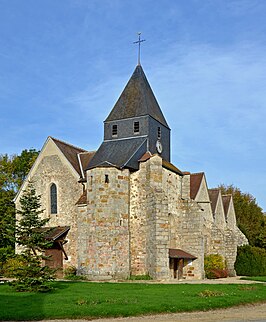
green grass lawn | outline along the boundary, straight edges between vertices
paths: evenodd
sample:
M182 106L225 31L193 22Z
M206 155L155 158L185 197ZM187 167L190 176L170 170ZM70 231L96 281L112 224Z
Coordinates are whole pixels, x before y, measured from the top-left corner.
M240 279L245 280L250 280L257 281L266 282L266 276L253 276L255 277L251 276L253 277L243 277Z
M223 308L240 304L266 301L266 288L263 284L241 285L235 285L231 284L225 285L184 284L180 285L176 284L115 283L64 282L54 282L55 289L49 293L18 293L13 291L11 287L5 284L0 286L0 320L27 320L67 318L79 318L114 317L167 312L175 312L199 310L207 310L217 308Z

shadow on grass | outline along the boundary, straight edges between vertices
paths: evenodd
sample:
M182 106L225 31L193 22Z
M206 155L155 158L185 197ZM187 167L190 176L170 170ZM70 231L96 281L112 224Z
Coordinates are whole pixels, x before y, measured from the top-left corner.
M40 293L36 292L17 292L7 283L0 285L0 301L1 305L0 316L0 321L40 320L47 317L44 310L44 303L49 305L49 302L52 301L52 297L49 301L49 297L51 297L58 292L63 291L70 287L69 282L54 282L52 291ZM14 309L14 303L16 304Z

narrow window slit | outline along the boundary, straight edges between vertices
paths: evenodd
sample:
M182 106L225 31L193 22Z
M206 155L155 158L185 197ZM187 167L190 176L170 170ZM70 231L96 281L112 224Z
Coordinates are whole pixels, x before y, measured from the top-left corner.
M139 122L134 122L134 133L139 133L140 129Z
M116 124L112 126L112 136L117 136L118 132L118 127Z

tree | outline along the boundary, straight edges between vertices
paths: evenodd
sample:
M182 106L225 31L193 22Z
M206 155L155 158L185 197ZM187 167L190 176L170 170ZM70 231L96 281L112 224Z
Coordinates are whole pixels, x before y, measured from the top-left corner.
M251 246L263 247L266 248L266 219L263 213L262 208L257 205L256 199L252 195L248 193L244 193L238 188L232 185L227 186L225 185L220 185L218 189L221 189L222 194L232 194L233 198L237 224L241 231L245 234L248 239Z
M37 157L39 152L34 149L28 150L23 150L21 154L19 155L8 156L7 154L0 155L0 226L1 228L0 233L0 264L4 259L1 255L5 253L8 248L8 254L14 246L15 220L15 206L13 200L17 192L21 186Z
M7 191L13 191L15 194L19 190L28 173L36 159L39 153L39 152L34 149L28 150L23 150L20 155L15 155L9 156L5 154L0 155L0 188Z
M43 229L49 220L48 218L44 219L41 219L41 215L44 211L39 208L41 207L40 200L41 196L37 196L34 187L30 184L20 199L20 210L17 210L18 220L16 227L16 242L22 249L20 256L24 264L13 272L13 274L16 279L12 284L17 291L47 291L51 289L50 281L54 279L54 270L53 270L46 266L42 266L42 261L48 258L44 254L45 249L49 248L50 244L45 237L47 230Z

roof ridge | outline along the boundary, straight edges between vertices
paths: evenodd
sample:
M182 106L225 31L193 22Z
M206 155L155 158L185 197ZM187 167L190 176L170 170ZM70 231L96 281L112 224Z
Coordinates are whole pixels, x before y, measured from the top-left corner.
M62 140L56 138L51 136L47 136L53 140L60 142L60 143L65 144L76 149L82 150L82 152L91 152L84 149L77 146L74 146L74 145Z
M189 173L192 175L205 174L204 172L197 172L195 173Z
M87 151L86 150L82 152L77 153L80 154L92 153L96 153L97 150Z

